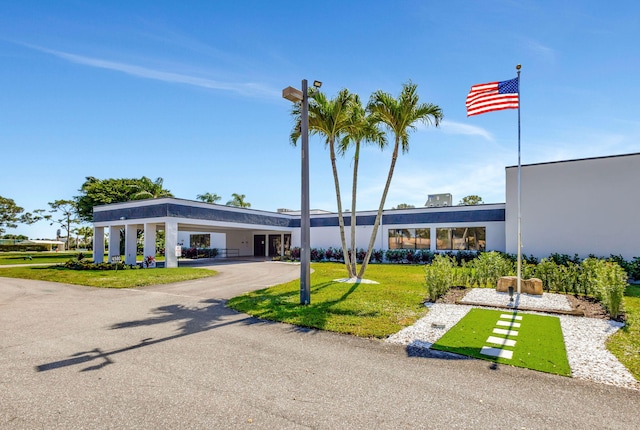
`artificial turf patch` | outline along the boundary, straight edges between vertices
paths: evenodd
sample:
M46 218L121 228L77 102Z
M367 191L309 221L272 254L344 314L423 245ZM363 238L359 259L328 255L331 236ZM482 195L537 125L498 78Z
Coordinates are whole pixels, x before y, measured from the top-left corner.
M432 345L433 349L450 352L496 362L565 376L569 376L571 372L567 357L559 318L555 317L504 311L498 311L474 308L461 320ZM489 356L480 353L483 347L488 347L513 352L512 359ZM490 336L516 341L514 346L501 346L487 342ZM517 335L494 334L494 329L517 331ZM512 327L497 325L498 321L506 321L516 323ZM514 313L512 318L501 318L502 315ZM516 321L515 316L523 318Z

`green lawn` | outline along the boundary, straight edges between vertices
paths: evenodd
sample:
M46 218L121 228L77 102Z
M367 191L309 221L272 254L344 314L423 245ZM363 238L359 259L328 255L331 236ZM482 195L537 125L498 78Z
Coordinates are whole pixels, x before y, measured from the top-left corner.
M513 314L521 318L506 318L505 315L511 315L510 312L481 309L472 309L467 315L448 331L434 344L432 348L505 364L566 376L570 376L570 369L559 319L557 317L519 313ZM483 354L483 347L489 347L499 351L511 353L512 357L496 357ZM487 340L494 337L500 341L514 341L513 345L497 345ZM494 329L508 329L513 335L495 333ZM506 324L514 324L514 327L500 326L499 322Z
M111 288L128 288L170 283L202 278L216 275L218 273L209 269L186 268L173 268L169 269L161 268L150 269L94 271L84 270L80 271L68 269L62 266L35 266L31 267L22 267L0 268L0 277L5 277L40 280L96 287Z
M311 275L311 304L306 306L299 305L299 280L250 293L234 298L227 303L229 307L264 319L284 322L304 327L309 327L367 337L383 338L413 324L418 319L426 314L427 310L423 304L425 296L424 281L424 266L370 265L365 277L380 284L351 284L334 282L333 280L346 277L344 265L332 263L315 263L311 266L314 271Z
M614 334L607 342L607 347L629 371L633 374L636 379L640 380L640 285L629 285L626 290L624 304L627 317L626 326Z

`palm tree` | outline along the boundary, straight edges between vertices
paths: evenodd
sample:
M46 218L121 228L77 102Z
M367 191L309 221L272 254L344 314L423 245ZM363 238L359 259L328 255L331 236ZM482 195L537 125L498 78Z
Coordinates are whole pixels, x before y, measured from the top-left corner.
M418 122L439 126L443 116L441 108L435 104L419 103L419 97L416 91L417 85L410 82L403 85L402 91L397 99L390 95L379 90L373 93L368 104L367 109L376 122L384 124L395 135L395 143L388 175L375 221L366 256L358 274L358 279L363 277L373 249L384 206L401 145L403 154L409 151L409 133L415 130Z
M222 197L214 193L213 194L208 192L205 192L207 193L197 195L196 198L204 202L213 204L220 200L221 200Z
M154 181L144 176L137 183L130 186L137 191L131 196L133 200L147 199L151 199L167 197L174 197L170 191L163 188L163 178L159 177Z
M351 251L353 254L351 258L351 265L354 276L356 272L356 214L357 180L360 150L360 146L362 142L374 144L383 150L387 143L386 135L379 129L372 116L367 116L364 108L358 95L354 94L352 99L351 116L348 123L345 137L342 139L338 151L343 156L352 144L355 146L353 162L352 198L351 203Z
M346 132L351 116L351 107L354 99L347 89L342 89L334 99L327 99L326 95L312 88L309 95L309 132L313 135L323 135L325 139L325 144L329 149L337 201L337 207L342 248L349 279L355 276L350 263L350 257L346 243L345 230L338 174L336 163L336 150L335 145ZM292 114L295 119L295 125L290 137L291 143L295 146L301 132L301 103L296 103L293 108Z
M243 194L232 193L232 199L227 202L226 205L229 206L239 207L243 208L247 208L252 207L250 203L245 201L246 196Z
M85 245L86 247L87 239L87 238L92 237L93 237L93 228L90 226L81 226L83 227L76 228L74 231L76 234L82 237L82 241Z

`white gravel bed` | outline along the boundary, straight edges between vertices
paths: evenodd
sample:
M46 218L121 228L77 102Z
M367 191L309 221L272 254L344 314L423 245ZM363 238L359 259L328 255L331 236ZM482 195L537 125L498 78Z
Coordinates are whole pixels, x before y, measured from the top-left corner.
M571 369L572 377L631 389L640 390L640 384L620 362L605 347L606 339L624 325L618 322L600 319L560 315L559 317L567 351L567 356ZM386 341L425 350L430 355L440 355L444 354L429 349L444 333L460 321L472 308L481 306L442 304L428 304L429 313L414 324L389 337ZM558 308L553 306L564 306L561 300L553 296L559 296L567 302L566 296L545 293L542 299L535 305L545 309L555 309L570 310L571 308ZM492 300L494 295L501 294L489 289L473 289L462 299L482 303L487 301L482 299ZM484 290L494 294L477 293ZM532 306L521 301L521 306ZM503 304L490 301L491 304ZM509 299L507 294L507 304Z
M525 294L514 294L514 305L522 307L549 310L564 310L568 311L572 309L570 304L566 296L560 294L546 293L541 296ZM484 288L475 288L470 290L459 303L471 302L476 303L481 303L493 306L507 306L511 302L508 293L498 292L494 289Z

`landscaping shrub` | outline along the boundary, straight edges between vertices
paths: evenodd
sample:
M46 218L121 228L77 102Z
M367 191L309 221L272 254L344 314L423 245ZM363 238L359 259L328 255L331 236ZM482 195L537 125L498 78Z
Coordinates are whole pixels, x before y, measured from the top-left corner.
M122 262L114 263L116 264L106 263L95 263L85 260L69 259L63 266L67 268L73 270L126 270L137 269L141 268L137 265L128 265Z
M611 262L605 262L597 268L598 286L600 290L601 301L603 305L607 310L612 318L616 318L623 312L623 298L625 289L627 285L627 273L618 264Z
M576 253L572 258L567 254L552 253L548 259L557 264L557 265L561 265L565 266L571 263L578 264L582 261Z
M324 257L325 257L325 252L323 249L319 248L310 248L310 261L314 262L318 262L323 261Z
M446 293L454 282L454 269L457 265L456 260L450 256L441 254L435 256L431 264L425 267L425 279L429 300L433 302Z
M496 252L485 252L480 254L477 258L467 263L467 267L474 270L471 271L472 278L469 283L472 285L476 285L480 287L487 287L492 288L496 286L499 278L503 276L513 275L515 271L513 263L507 258L500 253Z

